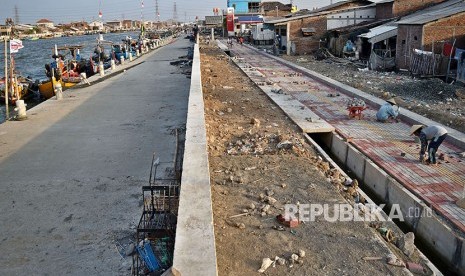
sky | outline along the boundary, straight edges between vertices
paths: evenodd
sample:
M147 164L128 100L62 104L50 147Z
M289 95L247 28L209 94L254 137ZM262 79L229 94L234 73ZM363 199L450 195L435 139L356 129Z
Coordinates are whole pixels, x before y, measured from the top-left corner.
M42 18L46 18L51 20L56 24L83 20L88 22L99 19L99 9L102 13L104 21L126 19L141 20L141 11L144 20L156 20L156 11L155 6L156 0L4 0L0 0L0 24L4 24L6 18L10 17L15 19L15 5L17 8L17 13L19 17L19 22L25 24L35 24L36 21ZM203 19L205 15L213 15L213 8L225 9L227 4L227 0L158 0L160 16L160 20L172 19L174 14L174 4L176 1L177 16L178 20L182 22L195 20L196 16ZM299 9L307 8L320 7L330 4L331 0L294 0L293 4L298 6ZM291 2L288 0L282 0L281 3L287 4ZM141 8L141 1L144 3L144 9Z

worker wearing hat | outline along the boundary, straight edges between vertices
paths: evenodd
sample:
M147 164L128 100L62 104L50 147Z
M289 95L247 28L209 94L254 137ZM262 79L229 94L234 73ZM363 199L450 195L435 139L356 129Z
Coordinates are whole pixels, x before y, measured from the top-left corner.
M387 122L391 120L396 120L397 117L399 113L399 108L394 98L390 98L392 99L387 100L385 104L383 104L379 110L376 115L378 121L383 122Z
M437 165L436 157L436 153L439 147L446 137L447 135L447 130L443 127L439 126L435 126L413 125L410 130L410 135L414 135L419 137L421 142L420 157L420 162L425 162L425 153L427 148L428 152L428 160L426 160L427 164Z

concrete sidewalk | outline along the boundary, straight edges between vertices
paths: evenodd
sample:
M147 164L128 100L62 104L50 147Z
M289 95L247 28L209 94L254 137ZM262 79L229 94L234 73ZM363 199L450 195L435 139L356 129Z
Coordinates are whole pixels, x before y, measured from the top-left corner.
M121 74L89 87L68 90L63 101L49 100L30 110L28 120L19 122L10 121L0 125L0 210L0 216L2 236L0 243L0 275L129 275L131 263L129 258L123 259L116 250L116 240L131 237L141 213L141 186L147 183L153 151L164 161L171 161L175 150L175 138L172 129L185 126L190 80L169 62L185 55L190 44L187 40L181 39L145 56L145 62Z
M236 46L232 50L235 56L244 60L243 64L244 70L262 89L281 89L285 93L301 103L324 120L331 124L342 137L350 140L352 144L412 192L463 232L465 232L465 211L455 205L455 201L461 198L463 188L465 184L465 160L457 153L464 152L465 148L456 146L447 142L442 144L438 153L447 156L447 160L437 167L432 167L418 163L419 146L409 134L410 124L405 122L386 124L377 122L375 116L378 106L372 106L364 112L364 120L349 119L346 107L348 101L351 97L334 88L317 81L306 75L296 74L296 70L286 66L272 58L257 54L256 50L245 47ZM463 134L452 130L456 141L463 140ZM329 94L336 95L330 98ZM403 157L401 153L407 154Z

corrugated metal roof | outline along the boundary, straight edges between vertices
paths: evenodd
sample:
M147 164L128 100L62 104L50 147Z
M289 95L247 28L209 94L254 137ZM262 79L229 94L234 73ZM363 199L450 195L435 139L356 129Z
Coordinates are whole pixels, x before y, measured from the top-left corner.
M283 23L296 20L310 17L314 17L332 14L335 14L346 11L361 10L374 7L375 5L376 4L372 4L368 5L349 8L341 10L327 11L323 11L317 12L319 11L313 11L306 14L289 17L288 17L281 19L271 20L264 23L268 24L276 24Z
M461 0L451 0L453 1L448 1L425 9L410 16L405 17L396 23L398 24L417 25L421 25L447 17L460 13L465 12L465 1Z
M357 36L360 37L367 38L369 42L373 44L384 40L397 35L397 26L389 26L383 25L385 26L380 26L373 28L367 33L359 35Z

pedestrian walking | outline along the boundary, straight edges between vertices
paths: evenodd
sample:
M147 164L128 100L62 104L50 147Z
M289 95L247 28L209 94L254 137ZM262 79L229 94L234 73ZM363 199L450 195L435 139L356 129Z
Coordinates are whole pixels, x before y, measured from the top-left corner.
M439 147L447 136L447 130L443 127L439 126L435 126L413 125L410 130L410 135L414 135L420 138L421 145L419 162L425 162L432 165L437 165L436 157L436 153ZM426 160L425 155L427 149L428 153L428 157Z
M381 106L376 115L378 121L383 122L390 122L395 120L397 123L397 117L399 114L399 109L400 109L396 102L394 98L392 98L388 100L387 99L386 103Z

